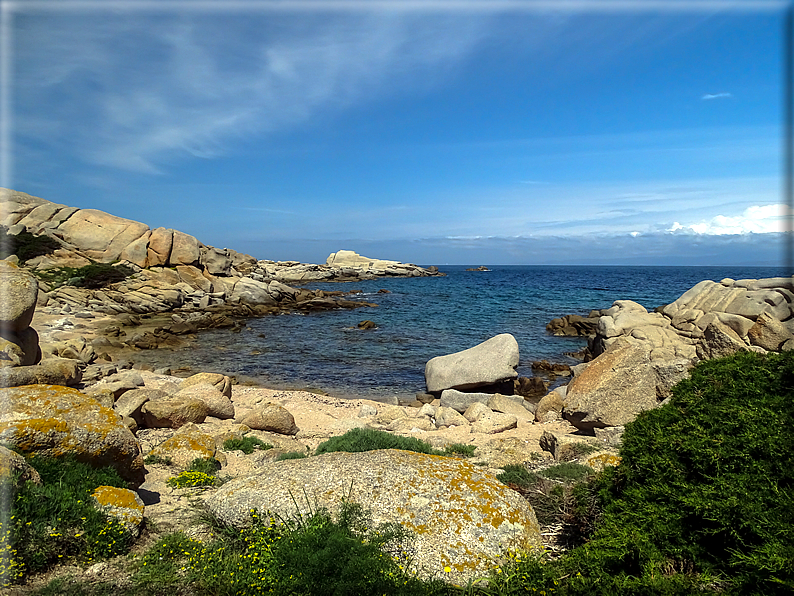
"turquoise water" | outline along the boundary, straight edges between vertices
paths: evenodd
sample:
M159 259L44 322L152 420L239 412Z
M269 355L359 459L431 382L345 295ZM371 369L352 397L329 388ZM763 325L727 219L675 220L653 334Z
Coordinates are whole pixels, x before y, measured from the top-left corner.
M249 320L241 334L218 329L200 333L196 346L169 354L170 367L191 366L194 370L215 371L252 378L266 386L277 388L317 388L339 397L390 395L407 398L424 389L424 365L429 358L469 348L499 333L511 333L518 341L520 352L519 375L531 376L530 362L543 358L573 364L578 362L564 354L587 345L584 339L552 337L544 329L550 319L567 314L587 314L591 309L607 308L617 299L631 299L650 309L672 301L700 281L769 277L786 275L782 267L652 267L494 266L490 272L467 272L463 266L440 267L447 277L385 279L339 284L308 284L304 287L334 290L363 290L357 299L377 303L379 307L295 315L282 315ZM363 331L354 328L364 318L378 323L378 329ZM385 294L378 293L379 288L391 291Z

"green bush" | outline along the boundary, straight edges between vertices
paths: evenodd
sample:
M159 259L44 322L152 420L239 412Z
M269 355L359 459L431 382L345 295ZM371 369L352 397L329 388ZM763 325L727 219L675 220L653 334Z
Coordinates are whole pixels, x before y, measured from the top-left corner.
M113 265L105 263L93 263L79 268L65 267L33 271L37 276L52 287L68 285L92 289L102 288L110 284L122 281L135 272L131 269L123 265Z
M51 237L44 235L35 236L29 232L25 231L17 235L7 235L7 228L0 227L0 259L4 259L13 254L19 258L20 264L35 257L49 254L60 248L60 244Z
M220 483L217 477L217 473L221 467L220 462L213 458L196 458L192 462L189 468L176 476L168 479L167 484L175 488L196 487L203 487L214 486Z
M144 464L149 465L172 465L172 458L169 456L161 456L157 454L148 454L144 459Z
M204 545L178 534L161 539L145 556L134 579L136 585L152 593L164 592L164 587L190 586L190 594L235 595L251 595L265 593L320 596L345 596L351 594L364 596L441 594L442 584L420 582L405 571L409 560L404 548L410 536L397 524L373 525L369 516L361 506L343 500L337 516L332 516L324 509L278 522L262 519L252 511L252 524L241 530L217 532L217 541Z
M382 449L398 449L436 455L442 453L437 451L428 443L412 437L404 437L379 430L355 428L340 436L333 437L319 445L316 450L315 454L327 453L340 451L347 452L361 452Z
M594 473L593 469L586 466L570 462L566 462L547 468L539 472L540 475L550 479L565 482L572 482L581 480Z
M476 450L476 446L472 445L468 445L459 443L454 443L445 446L443 452L447 455L459 455L465 457L472 457Z
M504 472L497 474L496 478L505 484L513 484L523 489L528 490L537 483L539 479L537 475L527 470L523 465L517 464L510 464L503 467Z
M293 460L298 459L302 459L308 457L306 453L297 451L292 452L288 452L278 455L275 461Z
M651 582L651 578L676 577L685 590L685 576L719 577L729 582L729 594L790 594L794 589L794 503L794 466L790 465L794 444L794 351L779 354L740 353L728 358L702 362L691 371L691 377L674 387L668 405L642 414L626 427L621 452L622 461L616 469L607 469L596 484L604 512L590 542L570 553L568 560L579 567L590 583L642 581Z
M127 552L132 543L132 536L117 520L110 518L94 507L90 495L99 485L126 488L126 484L112 468L96 469L70 458L55 459L32 457L28 462L40 473L42 485L25 482L14 491L13 482L3 488L11 493L11 515L8 522L0 521L0 531L6 537L10 536L13 547L0 554L9 581L19 581L30 573L46 570L57 563L73 560L88 563ZM6 522L10 527L2 527Z
M230 451L241 450L246 454L251 454L255 449L266 450L273 448L273 446L260 440L256 437L252 436L247 436L240 439L229 438L223 442L223 450Z

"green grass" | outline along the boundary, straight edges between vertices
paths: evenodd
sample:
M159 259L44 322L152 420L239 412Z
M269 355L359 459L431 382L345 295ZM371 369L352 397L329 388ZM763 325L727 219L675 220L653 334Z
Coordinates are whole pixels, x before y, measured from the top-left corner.
M445 446L443 452L443 453L447 455L468 457L472 457L476 450L476 446L472 445L468 445L459 443L454 443Z
M240 439L228 439L223 442L223 450L230 451L241 450L246 454L251 454L255 450L265 450L272 449L273 446L260 440L256 437L252 436L247 436Z
M9 520L0 522L0 533L10 540L0 558L1 571L6 572L5 578L11 582L22 581L29 573L45 571L56 564L71 561L87 563L126 553L133 542L131 535L119 522L96 509L90 495L99 485L126 488L126 484L112 468L95 469L88 465L69 458L51 459L32 456L28 462L40 473L42 485L25 482L15 490L13 481L2 488L10 495L11 515Z
M144 464L149 465L172 465L172 458L169 456L161 456L157 454L148 454L144 459Z
M593 469L586 466L570 462L564 462L562 463L542 470L538 473L544 477L550 479L565 482L573 482L582 480L586 477L594 474Z
M301 459L309 457L305 452L295 451L293 452L288 452L278 455L275 461L279 461Z
M503 467L504 471L495 477L505 484L512 484L525 489L529 489L535 485L538 481L538 475L528 471L523 465L517 464L510 464Z
M365 508L345 500L334 517L322 508L305 515L279 521L265 520L252 512L251 524L240 530L220 527L216 541L204 546L179 534L164 537L143 558L134 577L135 586L156 594L181 585L190 586L190 593L200 595L250 595L267 593L321 596L431 595L442 594L443 584L421 582L404 570L409 562L405 550L410 544L410 536L397 524L374 525Z
M319 445L315 451L316 455L333 452L362 452L381 449L398 449L436 455L443 453L436 450L427 442L411 437L404 437L379 430L355 428L342 435L333 437Z

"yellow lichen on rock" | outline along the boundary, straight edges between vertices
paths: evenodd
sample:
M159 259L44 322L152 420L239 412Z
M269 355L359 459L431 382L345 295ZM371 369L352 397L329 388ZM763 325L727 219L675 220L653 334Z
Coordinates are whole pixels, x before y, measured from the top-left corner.
M97 467L113 466L125 480L138 484L143 481L143 462L138 441L113 410L102 406L94 399L72 388L52 385L30 385L0 389L0 403L5 404L0 414L0 440L17 446L22 451L50 457L72 455L78 459Z
M95 502L98 509L122 523L128 531L137 537L144 519L144 504L136 493L128 489L106 486L99 486L91 495Z
M194 424L189 423L179 429L176 434L153 449L150 454L169 458L178 466L186 467L196 458L213 458L216 453L216 443L213 437L203 432Z

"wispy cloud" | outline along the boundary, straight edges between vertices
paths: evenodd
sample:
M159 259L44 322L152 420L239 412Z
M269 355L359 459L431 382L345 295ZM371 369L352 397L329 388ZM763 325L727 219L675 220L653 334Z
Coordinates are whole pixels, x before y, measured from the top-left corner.
M455 15L422 15L365 12L348 15L253 15L250 19L233 16L126 14L119 18L73 14L19 18L16 32L16 129L21 138L29 142L68 146L86 161L128 170L155 173L181 155L210 158L229 153L237 143L254 135L280 131L313 118L317 113L339 110L376 96L420 90L440 83L444 75L425 76L432 67L455 65L475 47L487 30L487 18L462 18Z
M729 235L753 233L757 234L770 233L777 233L785 231L791 217L791 211L789 207L783 204L772 204L760 206L750 206L737 216L718 215L708 220L686 225L675 222L668 231L673 232L682 231L705 235Z
M728 98L732 97L732 94L728 92L720 92L722 93L710 94L705 94L700 98L703 100L710 100L722 98Z

